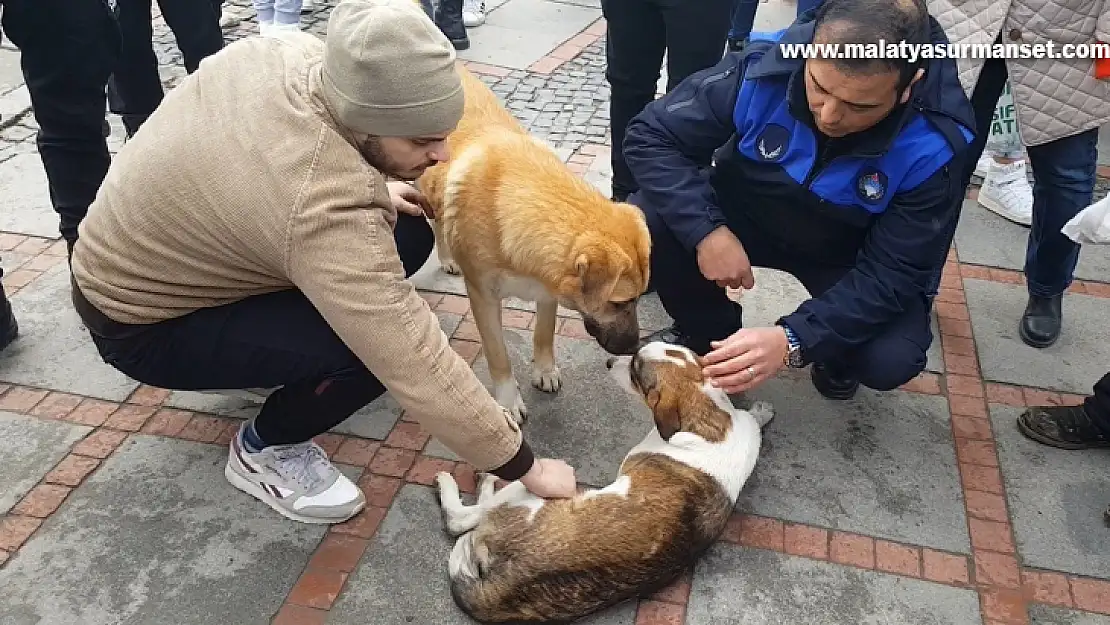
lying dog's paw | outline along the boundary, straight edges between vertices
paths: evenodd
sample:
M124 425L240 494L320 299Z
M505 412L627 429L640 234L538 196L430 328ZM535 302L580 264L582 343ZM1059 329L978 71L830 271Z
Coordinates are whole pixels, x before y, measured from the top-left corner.
M554 365L543 366L539 365L534 365L532 375L532 386L545 392L553 393L559 391L561 387L561 380L559 368Z
M754 417L761 428L766 426L775 416L773 406L770 402L764 401L754 401L748 412Z

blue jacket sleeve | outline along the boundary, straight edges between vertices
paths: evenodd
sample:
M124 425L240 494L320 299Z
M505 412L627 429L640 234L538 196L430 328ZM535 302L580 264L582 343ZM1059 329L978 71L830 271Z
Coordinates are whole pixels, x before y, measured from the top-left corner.
M885 325L905 312L914 299L924 299L945 262L960 212L958 172L961 165L954 161L942 167L917 187L897 194L886 212L876 220L866 238L855 266L824 294L806 301L795 312L780 320L797 334L805 362L820 362L868 342Z
M641 201L656 211L679 240L690 252L694 252L698 243L717 227L726 223L724 216L717 205L706 168L714 152L729 140L735 131L732 119L742 71L740 54L729 54L715 66L691 75L666 95L650 104L629 123L623 145L625 160L640 189Z

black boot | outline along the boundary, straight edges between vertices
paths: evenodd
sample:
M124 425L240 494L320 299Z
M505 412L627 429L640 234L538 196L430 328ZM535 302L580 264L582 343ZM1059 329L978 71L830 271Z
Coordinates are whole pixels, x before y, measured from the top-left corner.
M465 50L469 48L470 44L462 17L463 0L440 0L435 15L435 23L452 44L456 50Z
M859 387L859 381L853 378L839 367L822 363L814 363L811 367L811 380L815 387L821 395L829 399L840 400L847 400L853 398Z
M1045 348L1055 343L1059 336L1061 328L1062 308L1062 294L1051 297L1041 297L1030 295L1025 311L1020 321L1019 334L1025 343L1036 348Z
M1029 438L1040 443L1061 449L1076 450L1095 448L1110 448L1110 436L1095 425L1083 406L1037 406L1029 408L1018 417L1017 422L1019 431Z
M13 312L11 305L2 287L0 287L0 352L14 341L18 335L18 324Z

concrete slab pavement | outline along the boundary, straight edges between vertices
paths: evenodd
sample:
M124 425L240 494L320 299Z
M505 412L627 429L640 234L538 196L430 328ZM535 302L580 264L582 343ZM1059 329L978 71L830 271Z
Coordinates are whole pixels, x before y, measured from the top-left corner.
M1023 346L1013 335L1024 300L1019 264L1026 230L970 220L962 226L939 293L928 371L895 392L862 391L854 401L820 400L804 372L782 375L751 395L775 402L778 415L765 434L765 451L720 542L692 573L666 589L586 620L595 624L811 623L1104 625L1110 621L1110 581L1101 512L1110 499L1110 460L1105 453L1049 451L1019 436L1013 420L1026 404L1078 402L1109 363L1102 320L1110 286L1098 248L1085 248L1080 280L1065 302L1065 337L1043 352ZM446 584L447 539L430 485L437 470L452 471L466 490L474 487L473 469L425 433L390 397L383 397L318 441L367 493L369 509L348 523L329 528L295 525L230 487L221 476L228 438L258 405L221 396L164 391L119 378L103 363L69 310L55 224L34 144L35 123L5 43L0 54L0 181L7 203L0 219L0 261L24 334L0 362L0 561L0 622L17 624L174 622L189 625L236 623L430 625L468 622L451 603ZM534 134L554 145L571 169L607 191L609 141L602 33L596 0L499 0L486 26L471 30L472 51L505 57L471 65ZM562 311L557 347L565 387L554 397L532 390L528 380L533 305L509 302L510 348L532 416L524 429L536 451L571 458L584 483L605 484L628 449L650 427L647 411L608 382L602 354L571 311ZM460 279L440 273L433 257L415 280L454 347L489 382ZM757 288L740 295L748 324L767 324L809 296L794 279L775 271L757 270ZM156 18L155 47L168 85L182 75L172 33ZM256 31L248 0L229 0L229 40ZM763 2L755 27L778 28L793 19L794 3ZM639 306L644 330L660 329L670 321L651 295ZM326 2L303 18L307 31L322 35L330 11ZM569 33L533 61L539 29ZM112 149L120 145L119 120L113 116Z

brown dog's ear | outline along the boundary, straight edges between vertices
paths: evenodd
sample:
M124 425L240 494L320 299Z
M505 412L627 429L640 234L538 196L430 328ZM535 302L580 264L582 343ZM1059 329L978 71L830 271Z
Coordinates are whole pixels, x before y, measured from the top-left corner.
M677 432L681 429L681 407L675 399L664 399L657 390L653 389L646 394L647 403L652 410L656 427L662 439L668 441Z
M572 286L581 293L588 307L597 309L609 301L618 282L631 266L631 261L623 251L598 240L594 235L582 235L576 243L574 249L573 274L564 278L565 287Z

